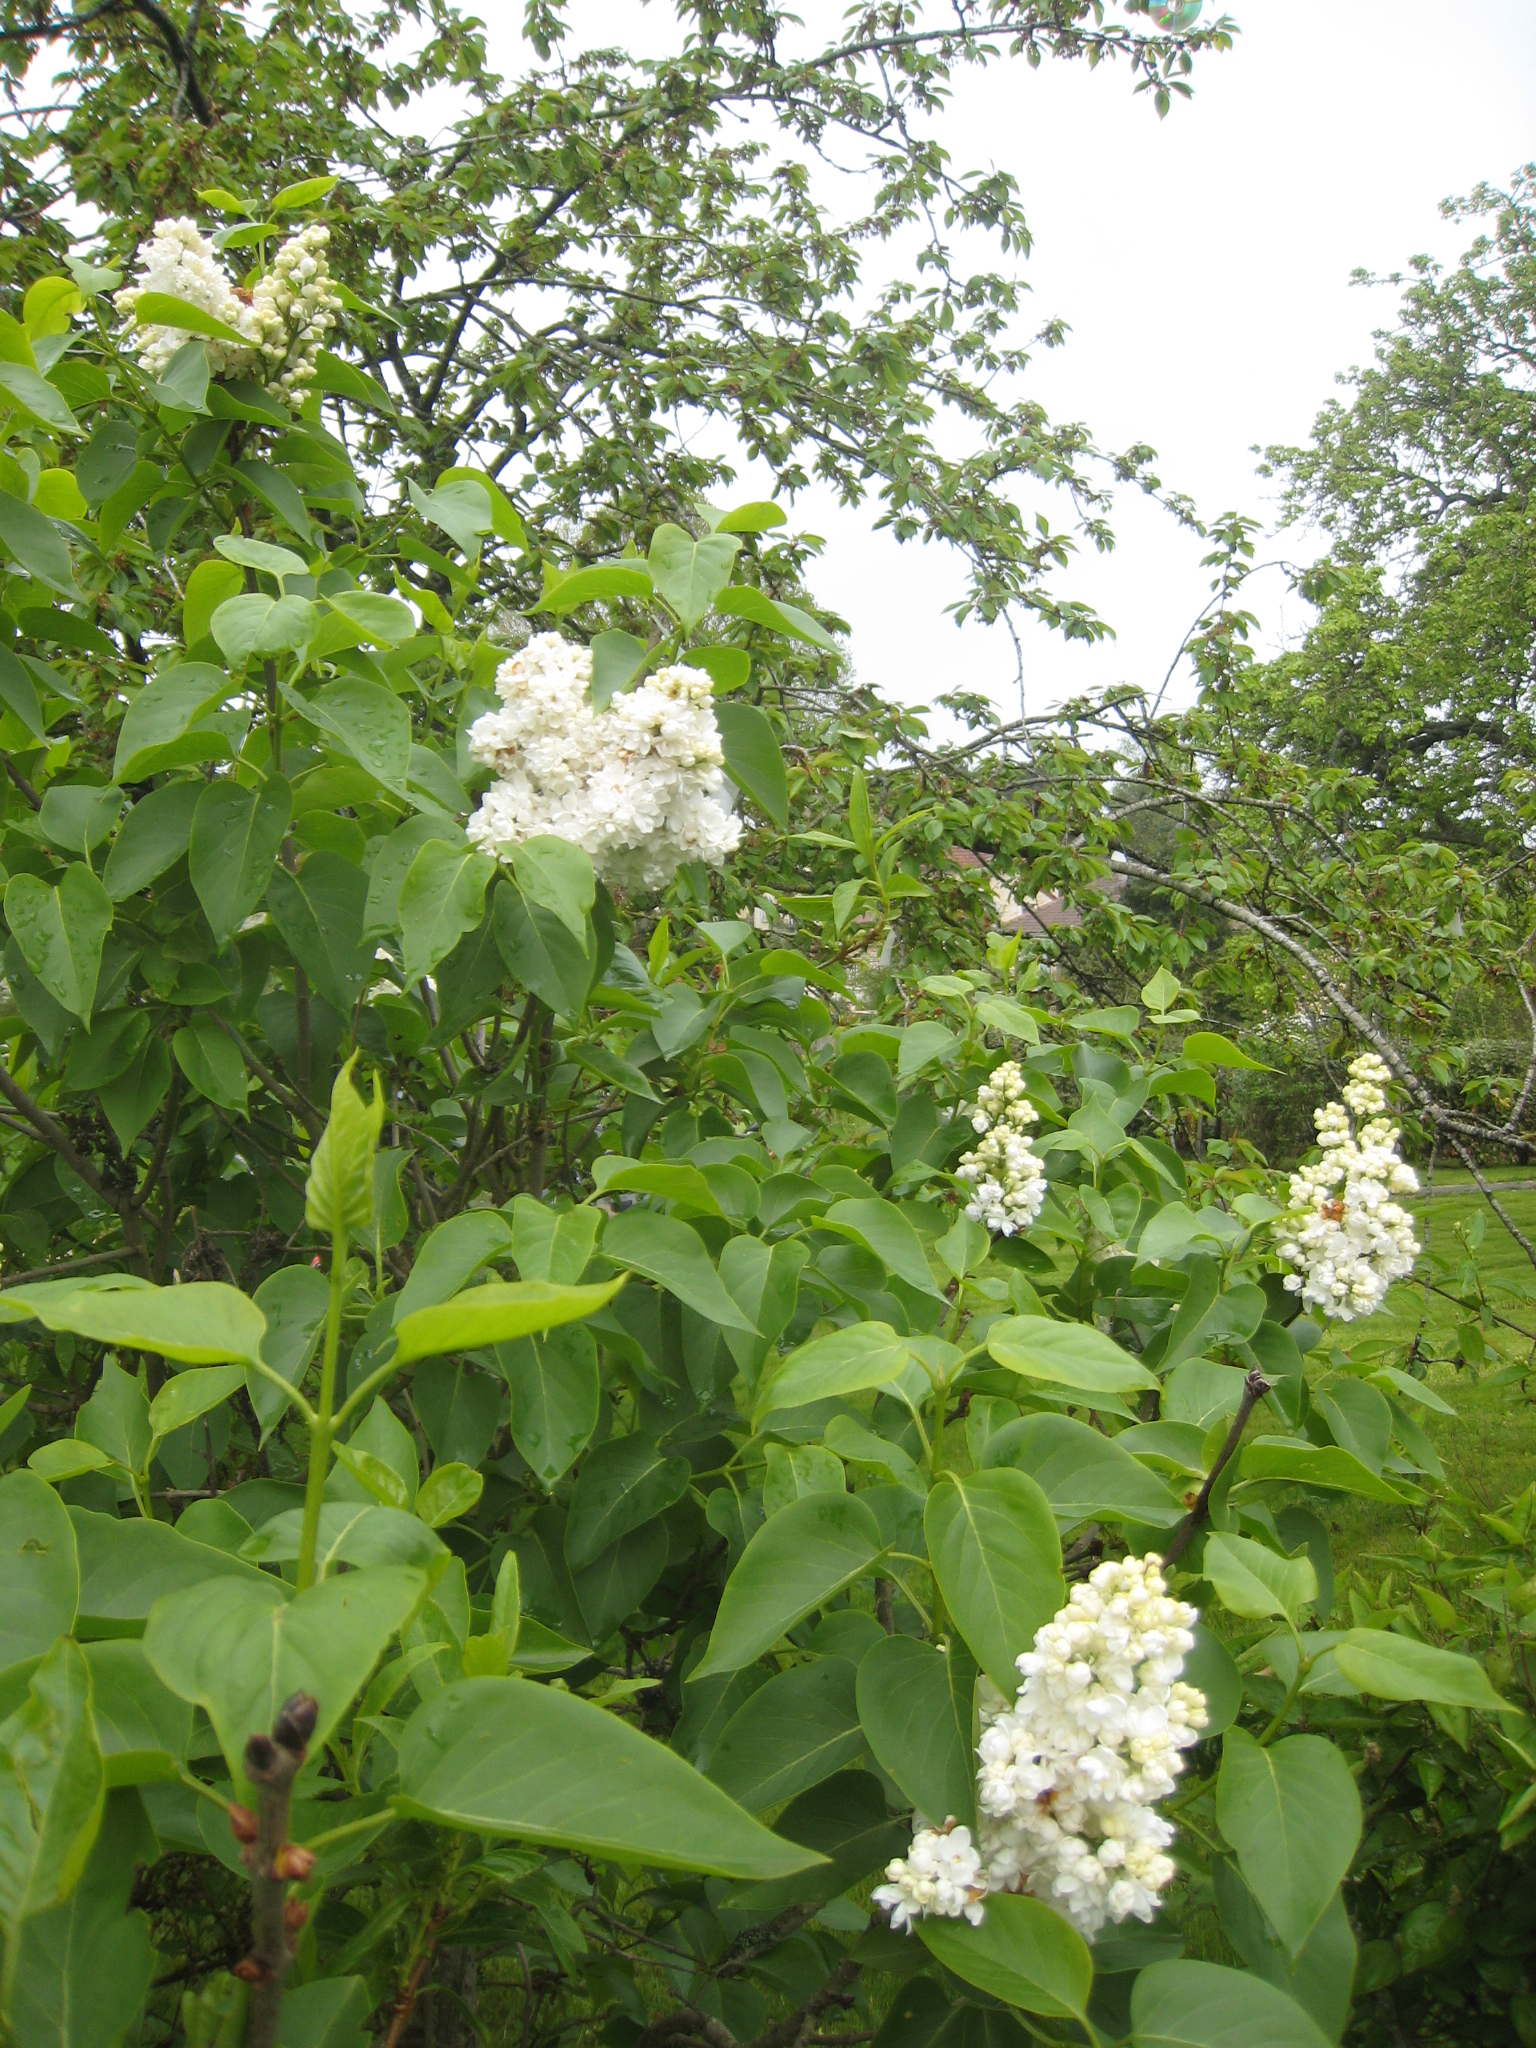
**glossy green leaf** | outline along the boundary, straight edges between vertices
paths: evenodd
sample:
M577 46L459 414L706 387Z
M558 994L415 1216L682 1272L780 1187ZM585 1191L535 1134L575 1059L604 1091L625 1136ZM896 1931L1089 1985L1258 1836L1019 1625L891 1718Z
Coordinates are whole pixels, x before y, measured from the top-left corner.
M149 1665L140 1642L128 1639L91 1642L84 1649L92 1683L93 1710L109 1788L164 1781L174 1775L174 1765L185 1760L193 1732L193 1709L165 1688Z
M504 1259L512 1242L512 1231L501 1211L476 1210L451 1218L428 1233L419 1245L406 1285L394 1299L393 1322L446 1300L459 1293L480 1269L493 1259Z
M9 401L37 421L60 432L78 434L82 431L80 423L59 390L36 371L20 365L0 360L0 404Z
M291 699L309 720L338 740L363 769L386 787L403 793L409 769L411 737L410 713L403 700L385 686L357 676L344 676L305 700Z
M1154 1526L1171 1526L1182 1519L1186 1509L1154 1472L1109 1437L1068 1416L1041 1414L1023 1417L1002 1427L989 1437L979 1463L988 1468L1006 1465L1025 1472L1040 1485L1057 1517L1068 1526L1096 1518L1131 1521Z
M779 1804L856 1762L866 1751L866 1740L857 1708L855 1667L841 1657L826 1657L788 1667L771 1678L741 1705L718 1738L708 1765L708 1776L744 1808L754 1813Z
M245 1116L250 1082L238 1044L222 1030L215 1017L203 1013L174 1034L171 1047L178 1066L195 1092L237 1115Z
M0 545L19 567L41 583L67 597L77 597L69 547L56 525L30 504L6 491L0 491Z
M722 1283L699 1235L680 1220L637 1208L610 1219L602 1230L601 1255L615 1265L634 1270L656 1283L706 1319L723 1328L740 1330L755 1336L757 1332Z
M965 1920L925 1917L917 1922L917 1932L936 1959L954 1975L1014 2007L1048 2017L1081 2016L1086 2010L1093 1974L1092 1958L1086 1944L1066 1919L1044 1903L1029 1896L1003 1893L988 1900L982 1926L972 1927Z
M79 1645L65 1637L55 1644L31 1674L26 1698L0 1726L0 1920L10 1949L24 1921L65 1901L82 1875L100 1824L105 1799L105 1774L91 1707L89 1670Z
M57 1638L72 1631L79 1591L79 1569L74 1532L67 1513L54 1490L31 1470L13 1470L0 1479L0 1639L6 1664L44 1654Z
M259 1349L260 1359L294 1386L299 1384L316 1352L328 1309L329 1287L325 1275L307 1264L281 1268L264 1279L253 1297L266 1322ZM289 1405L280 1389L263 1373L247 1371L247 1393L265 1439Z
M983 1670L1010 1698L1019 1684L1015 1659L1032 1645L1036 1631L1066 1602L1056 1520L1041 1488L1023 1473L1006 1469L977 1473L961 1479L947 1472L929 1495L924 1519L929 1555L948 1610Z
M595 1562L606 1549L674 1504L687 1491L692 1475L687 1459L665 1454L651 1437L635 1433L610 1438L595 1448L585 1462L571 1498L565 1534L565 1559L574 1573Z
M878 1197L854 1198L835 1201L818 1220L819 1226L849 1237L875 1254L894 1276L921 1292L937 1296L943 1293L929 1266L920 1236L896 1203Z
M116 2048L137 2026L156 1966L148 1915L128 1907L137 1863L152 1861L159 1850L137 1794L127 1790L108 1797L96 1838L79 1880L64 1902L30 1919L23 1927L14 1960L9 2006L16 2039L28 2048Z
M987 1334L988 1351L996 1363L1029 1378L1089 1393L1118 1394L1157 1386L1156 1379L1141 1363L1091 1324L1059 1321L1032 1315L1007 1317L993 1324Z
M672 1751L583 1699L536 1684L481 1678L451 1683L412 1717L400 1742L400 1809L426 1819L488 1835L507 1835L599 1857L738 1878L777 1878L815 1864L815 1855L770 1833Z
M266 593L257 592L229 597L213 611L209 624L210 634L233 668L241 668L252 660L270 658L304 649L315 633L321 615L317 607L297 594L275 598Z
M340 1014L349 1018L375 968L373 944L363 939L363 918L368 883L361 871L339 853L322 850L308 855L295 875L280 864L271 872L266 905L278 932L314 987Z
M594 904L596 884L591 858L583 849L553 835L537 834L514 847L511 862L517 883L527 903L546 909L560 921L579 943L584 944L588 917Z
M1314 1735L1292 1735L1264 1749L1246 1730L1232 1726L1225 1735L1217 1791L1217 1818L1222 1834L1235 1851L1246 1882L1293 1957L1298 1955L1350 1866L1359 1843L1362 1822L1359 1792L1342 1752L1331 1742Z
M545 566L545 588L542 601L532 608L561 616L585 604L617 597L647 597L653 588L650 572L642 562L626 562L622 564L598 564L576 570L569 574L552 576L547 562Z
M977 1671L961 1644L951 1644L947 1651L909 1636L894 1635L874 1644L858 1663L857 1698L859 1718L874 1758L919 1811L939 1825L949 1818L974 1825L975 1765L971 1742L972 1702Z
M1375 1473L1350 1452L1339 1447L1315 1445L1303 1439L1258 1439L1244 1444L1239 1469L1243 1480L1287 1479L1306 1486L1332 1489L1387 1503L1402 1504L1412 1498Z
M1358 1959L1357 1948L1341 1892L1335 1892L1298 1955L1292 1958L1229 1857L1216 1857L1212 1864L1213 1887L1223 1932L1250 1969L1302 2006L1330 2041L1340 2040L1347 2020Z
M191 821L189 859L191 879L219 947L252 915L262 898L292 817L292 793L285 779L275 774L258 788L249 788L226 777L206 784Z
M1156 1962L1139 1973L1132 1990L1131 2011L1133 2048L1327 2048L1327 2038L1298 2003L1257 1976L1218 1965L1182 1960Z
M1333 1654L1340 1673L1362 1692L1384 1699L1418 1701L1446 1706L1463 1706L1487 1713L1511 1711L1507 1703L1496 1693L1481 1665L1469 1656L1435 1647L1391 1631L1354 1628L1337 1645Z
M852 1324L803 1345L791 1353L776 1373L760 1387L754 1411L757 1419L831 1397L882 1386L901 1378L909 1357L907 1344L889 1325L877 1322Z
M80 1567L80 1588L77 1630L83 1636L139 1635L153 1605L165 1596L216 1581L240 1580L267 1584L254 1567L221 1550L186 1536L167 1524L70 1509L70 1518L75 1531Z
M1237 1070L1275 1071L1263 1063L1242 1052L1232 1041L1219 1033L1202 1031L1186 1035L1181 1048L1182 1057L1196 1061L1204 1065Z
M132 697L119 729L113 768L114 780L121 784L133 783L165 767L226 758L229 750L226 737L215 729L195 730L221 706L232 685L223 670L201 662L186 662L167 669Z
M207 1711L237 1787L245 1788L242 1757L248 1735L269 1730L279 1707L293 1692L306 1691L319 1702L319 1720L310 1747L318 1754L390 1640L405 1624L427 1593L429 1581L421 1571L399 1566L374 1566L325 1579L292 1598L280 1580L259 1577L196 1586L158 1601L149 1618L143 1645L151 1666L172 1692Z
M511 1402L511 1430L514 1444L546 1491L552 1488L579 1456L596 1429L602 1392L596 1347L589 1331L574 1325L495 1346L494 1358L508 1385Z
M739 701L720 701L714 708L727 773L742 791L781 832L789 828L789 793L787 772L777 736L769 719L757 706Z
M138 1282L118 1287L77 1287L41 1300L30 1298L28 1305L48 1329L76 1333L99 1343L152 1352L185 1364L208 1365L256 1357L265 1331L265 1319L249 1298L233 1287L221 1282L193 1282L167 1287L152 1287Z
M316 1546L317 1577L324 1577L337 1566L406 1565L428 1570L446 1549L425 1520L414 1513L368 1501L327 1501L321 1507ZM301 1547L303 1510L291 1509L262 1524L242 1545L240 1555L254 1563L278 1563L298 1559Z
M6 885L4 904L6 921L27 963L49 994L68 1011L88 1025L95 997L103 945L113 919L113 901L94 874L81 862L68 866L54 887L32 874L14 874Z
M102 872L102 883L115 905L145 888L188 851L194 814L206 786L194 779L167 782L135 803L119 827Z
M705 1656L690 1675L696 1679L741 1668L769 1650L793 1625L872 1569L884 1547L876 1518L858 1496L816 1493L791 1503L755 1532L726 1583Z
M1318 1586L1315 1570L1308 1556L1286 1558L1248 1538L1211 1533L1206 1542L1202 1570L1229 1611L1251 1619L1283 1614L1295 1622L1302 1608L1317 1598Z
M497 948L512 977L558 1015L576 1018L583 1010L595 963L584 941L577 941L553 913L536 904L530 905L516 886L503 882L493 895L493 929Z
M404 879L398 896L398 917L404 943L405 980L413 984L433 973L466 933L475 930L483 919L485 890L495 871L495 861L478 849L431 838L422 845Z
M399 598L371 590L346 589L327 593L327 601L333 611L353 625L367 642L385 648L394 648L411 639L417 631L417 619L410 605ZM369 746L379 745L370 720ZM333 701L327 703L326 710L334 714ZM358 749L348 740L354 752Z
M591 700L594 713L603 710L615 695L623 692L639 679L651 658L651 651L643 641L624 631L612 630L595 635L590 644L593 666L591 689Z

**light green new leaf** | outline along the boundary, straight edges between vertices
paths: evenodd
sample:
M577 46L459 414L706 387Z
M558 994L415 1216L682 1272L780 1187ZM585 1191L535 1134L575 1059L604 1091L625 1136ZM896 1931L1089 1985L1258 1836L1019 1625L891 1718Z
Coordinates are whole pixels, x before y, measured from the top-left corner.
M754 1412L755 1421L772 1412L788 1410L824 1399L884 1385L900 1378L908 1362L908 1346L889 1325L878 1322L856 1323L800 1346L759 1390Z
M1243 1480L1279 1479L1296 1481L1302 1485L1329 1488L1388 1503L1403 1504L1412 1498L1372 1471L1352 1453L1336 1446L1318 1446L1301 1439L1258 1438L1244 1445L1239 1470Z
M1229 1611L1250 1619L1282 1614L1295 1622L1302 1608L1318 1597L1317 1573L1306 1554L1289 1559L1248 1538L1211 1533L1205 1542L1203 1572Z
M469 1512L477 1503L484 1489L484 1477L480 1472L461 1462L448 1462L436 1467L419 1488L415 1508L416 1516L432 1529L437 1529Z
M1029 1378L1090 1393L1117 1394L1157 1386L1157 1380L1138 1360L1089 1323L1060 1322L1042 1316L1018 1316L1001 1319L990 1327L987 1337L988 1350L996 1363Z
M1349 1868L1360 1839L1362 1819L1358 1788L1341 1751L1331 1742L1314 1735L1294 1735L1264 1748L1245 1730L1233 1726L1226 1732L1217 1789L1217 1817L1221 1832L1237 1854L1243 1876L1291 1954L1297 1957Z
M27 1919L66 1900L82 1874L100 1823L105 1797L105 1774L92 1711L90 1675L83 1653L76 1643L64 1637L51 1649L31 1675L25 1700L0 1727L0 1927L5 1928L8 1970L19 1928Z
M1083 2016L1094 1976L1092 1958L1082 1938L1063 1916L1041 1901L1022 1895L1004 1893L988 1900L982 1926L973 1928L963 1919L925 1917L917 1923L917 1932L936 1959L956 1976L1016 2008L1049 2017Z
M551 1281L560 1284L572 1284L579 1280L590 1262L602 1213L586 1206L559 1212L529 1196L519 1195L512 1202L513 1256L523 1280Z
M218 1406L245 1384L245 1370L237 1364L190 1370L171 1376L150 1405L150 1425L156 1442Z
M68 1331L102 1344L151 1352L185 1364L208 1365L256 1357L266 1328L263 1314L248 1297L227 1283L195 1282L156 1288L126 1277L118 1286L74 1287L40 1300L42 1289L14 1291L25 1295L32 1310L49 1330Z
M878 1524L870 1509L855 1495L814 1493L791 1503L756 1530L725 1585L705 1657L690 1675L694 1679L736 1670L755 1661L800 1620L872 1569L884 1548Z
M253 1298L267 1325L260 1344L260 1359L294 1386L299 1384L315 1353L328 1309L329 1289L325 1275L306 1264L282 1268L266 1277ZM247 1392L265 1440L289 1405L284 1394L266 1375L250 1369L247 1373Z
M396 1324L419 1310L447 1301L460 1292L488 1261L505 1258L513 1234L503 1213L492 1210L472 1210L454 1217L433 1229L419 1245L406 1285L394 1299L392 1321Z
M36 371L21 365L0 361L0 388L8 399L39 422L58 431L77 434L81 431L80 423L58 389Z
M724 589L715 600L715 609L725 615L739 617L777 633L802 640L833 653L838 652L838 644L819 623L797 607L773 600L757 587L743 585Z
M14 874L5 888L5 919L27 963L49 994L68 1011L88 1025L96 991L103 944L113 921L113 902L100 882L82 862L67 866L56 887L31 874Z
M1482 1667L1469 1656L1437 1648L1387 1630L1353 1629L1335 1647L1334 1658L1341 1675L1363 1692L1380 1698L1467 1707L1488 1713L1512 1711L1495 1691Z
M329 1120L313 1153L305 1190L305 1215L311 1229L333 1236L366 1236L373 1222L373 1165L382 1124L384 1106L378 1075L374 1074L372 1099L366 1103L353 1084L354 1052L339 1071L333 1086Z
M250 347L249 338L202 307L168 293L145 291L137 294L132 310L135 323L141 326L148 324L168 327L179 331L225 342L242 349Z
M269 1731L280 1705L296 1691L307 1692L319 1702L319 1719L310 1747L318 1754L392 1637L409 1621L431 1584L425 1572L400 1566L374 1566L322 1580L291 1599L281 1580L260 1577L199 1585L159 1601L151 1612L144 1636L145 1655L170 1691L207 1711L241 1796L249 1798L241 1760L250 1734Z
M691 1870L729 1877L768 1879L811 1867L822 1859L764 1828L675 1753L590 1702L543 1685L477 1677L450 1684L413 1715L400 1742L400 1810L427 1820L489 1836L508 1836L645 1866Z
M358 589L328 592L327 601L333 611L355 626L364 639L377 646L392 648L402 645L416 634L418 621L410 605L401 599L384 593Z
M1181 1960L1152 1963L1137 1975L1131 1997L1132 2042L1135 2048L1329 2048L1327 2039L1300 2004L1254 1974L1207 1963Z
M484 913L484 892L495 871L495 860L477 849L432 838L424 843L410 866L399 893L398 916L404 942L404 971L406 983L413 984L431 974L465 934L477 928Z
M278 598L259 592L229 597L213 611L209 624L211 635L231 666L238 669L251 660L297 651L307 645L321 616L317 607L302 597L291 595Z
M948 1610L983 1670L1009 1697L1019 1684L1015 1659L1032 1645L1036 1631L1065 1603L1060 1541L1055 1518L1041 1488L1022 1471L991 1470L960 1478L947 1472L929 1494L924 1520L929 1556Z
M536 1282L492 1283L472 1288L450 1300L404 1317L396 1326L397 1343L396 1362L402 1365L426 1357L489 1347L584 1318L605 1306L622 1287L623 1277L610 1283L583 1286L565 1286Z
M74 1532L67 1512L53 1489L31 1470L15 1470L0 1478L0 1639L7 1664L44 1654L57 1638L72 1631L79 1590L79 1569Z
M676 524L666 523L655 528L647 557L656 592L669 605L687 632L697 626L728 582L741 544L737 538L716 532L699 541Z
M1196 1061L1203 1065L1237 1070L1274 1071L1274 1069L1244 1053L1229 1039L1220 1033L1202 1031L1190 1034L1183 1040L1182 1057Z
M198 800L190 828L189 861L191 880L219 947L253 914L264 893L292 815L292 792L285 778L276 774L255 790L226 777L207 784Z
M554 835L538 834L514 847L512 861L516 881L526 899L552 912L580 944L585 944L588 916L595 900L596 880L591 857L584 850Z

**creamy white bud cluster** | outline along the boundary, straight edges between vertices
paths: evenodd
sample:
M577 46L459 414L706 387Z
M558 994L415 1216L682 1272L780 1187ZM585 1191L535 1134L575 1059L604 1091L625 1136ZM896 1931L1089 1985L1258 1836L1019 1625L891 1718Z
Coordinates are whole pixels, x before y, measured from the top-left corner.
M502 855L535 834L552 833L586 849L602 879L617 886L648 890L663 887L686 861L720 865L740 842L741 824L725 801L723 756L708 675L684 665L665 667L595 712L590 699L591 651L547 633L536 637L498 670L497 689L503 708L478 718L468 734L471 754L498 775L467 825L469 837L491 854Z
M1328 1102L1313 1113L1322 1157L1290 1175L1290 1206L1276 1224L1278 1254L1297 1270L1286 1276L1285 1287L1328 1315L1348 1322L1379 1309L1392 1283L1410 1275L1420 1249L1410 1214L1393 1197L1418 1190L1418 1176L1397 1152L1401 1131L1385 1117L1390 1070L1379 1056L1367 1052L1351 1062L1342 1102ZM1349 1111L1360 1121L1351 1132Z
M281 245L271 267L256 284L252 296L252 311L262 331L260 346L268 391L284 399L303 400L304 388L315 379L318 352L342 305L328 267L329 228L317 221Z
M1012 1705L983 1679L977 1791L979 1840L973 1849L967 1829L920 1830L907 1858L894 1860L874 1897L901 1927L926 1913L980 1920L981 1901L994 1892L1027 1891L1061 1913L1088 1939L1105 1924L1133 1916L1149 1922L1176 1867L1166 1852L1176 1831L1153 1807L1173 1790L1187 1750L1208 1723L1204 1695L1180 1679L1197 1610L1168 1596L1157 1555L1101 1563L1017 1661L1023 1682Z
M325 332L333 325L341 300L327 268L328 227L314 222L282 244L271 267L248 294L230 283L212 246L191 219L181 217L159 221L148 243L138 251L138 282L115 293L114 304L130 315L144 293L165 293L199 308L246 338L244 345L194 335L172 324L147 323L132 330L129 339L149 374L159 377L177 351L190 339L201 338L213 376L261 375L270 393L284 399L303 398L303 387L314 379L316 356Z
M1040 1213L1046 1190L1044 1167L1026 1131L1039 1117L1026 1097L1024 1072L1017 1062L1003 1062L977 1091L977 1101L969 1119L984 1142L963 1155L956 1169L957 1177L973 1186L974 1193L964 1212L968 1218L984 1223L992 1233L1010 1236L1029 1227Z
M964 1916L973 1926L979 1926L984 1918L987 1875L969 1829L950 1819L942 1829L922 1828L916 1834L907 1857L894 1859L886 1866L887 1883L873 1889L873 1904L889 1912L892 1926L898 1932L907 1930L924 1915L953 1918Z

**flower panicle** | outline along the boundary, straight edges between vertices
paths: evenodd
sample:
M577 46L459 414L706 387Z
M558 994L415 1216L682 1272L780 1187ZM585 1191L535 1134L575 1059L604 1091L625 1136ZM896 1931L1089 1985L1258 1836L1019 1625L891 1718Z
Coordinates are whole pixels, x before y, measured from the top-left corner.
M1176 1867L1167 1852L1175 1828L1153 1809L1174 1789L1185 1751L1197 1741L1208 1720L1204 1695L1179 1677L1194 1641L1195 1608L1168 1596L1156 1554L1101 1563L1017 1660L1022 1682L1012 1703L983 1679L977 1789L978 1839L951 1821L942 1830L921 1826L906 1857L892 1860L873 1900L890 1912L892 1927L907 1928L926 1914L981 1921L988 1895L1025 1890L1061 1912L1086 1938L1131 1916L1150 1922Z

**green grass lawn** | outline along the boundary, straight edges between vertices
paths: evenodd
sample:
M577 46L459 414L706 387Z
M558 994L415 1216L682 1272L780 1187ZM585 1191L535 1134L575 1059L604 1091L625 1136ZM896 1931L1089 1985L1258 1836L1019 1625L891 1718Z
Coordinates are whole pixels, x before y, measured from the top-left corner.
M1350 1332L1362 1346L1388 1336L1408 1347L1418 1338L1420 1355L1430 1361L1428 1383L1458 1411L1454 1419L1418 1411L1444 1464L1449 1485L1474 1510L1491 1510L1522 1492L1536 1472L1536 1270L1465 1174L1455 1177L1436 1175L1436 1186L1453 1185L1457 1190L1414 1205L1424 1251L1414 1282L1395 1287L1382 1311ZM1487 1230L1478 1252L1478 1266L1494 1312L1533 1334L1530 1342L1513 1328L1492 1326L1488 1362L1480 1371L1456 1360L1457 1332L1471 1311L1420 1283L1426 1278L1457 1285L1455 1270L1464 1254L1455 1227L1480 1212ZM1373 1553L1393 1553L1412 1547L1416 1533L1405 1514L1390 1507L1352 1500L1332 1513L1336 1568ZM1536 1241L1536 1190L1512 1190L1500 1200L1519 1229ZM1485 1384L1493 1371L1532 1358L1533 1374L1526 1386ZM1488 1178L1536 1178L1529 1169L1497 1169Z

